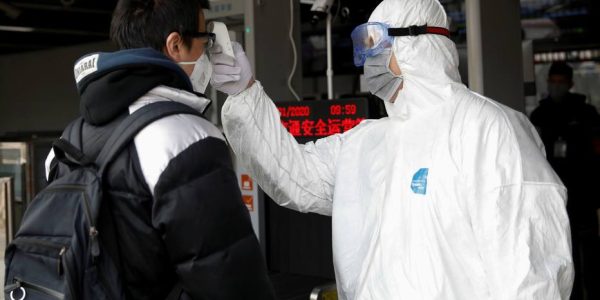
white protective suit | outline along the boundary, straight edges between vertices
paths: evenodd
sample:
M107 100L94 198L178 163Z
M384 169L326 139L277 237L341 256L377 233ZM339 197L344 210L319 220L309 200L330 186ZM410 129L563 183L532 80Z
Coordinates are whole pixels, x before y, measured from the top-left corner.
M451 40L438 34L395 38L393 50L405 79L403 88L394 104L386 103L389 118L365 121L350 131L300 146L281 124L278 111L258 81L244 92L228 98L221 113L225 132L233 149L260 185L278 204L298 211L332 215L334 263L339 294L342 299L569 299L573 278L569 225L565 207L566 190L545 159L542 144L534 128L523 114L470 91L459 81L457 49ZM400 27L425 24L448 28L448 21L442 6L435 0L384 0L373 13L370 20Z

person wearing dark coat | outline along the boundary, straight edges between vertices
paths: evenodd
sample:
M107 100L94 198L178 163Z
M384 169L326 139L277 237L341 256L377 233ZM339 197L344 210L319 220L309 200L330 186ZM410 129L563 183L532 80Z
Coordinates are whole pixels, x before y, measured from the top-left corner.
M569 216L572 234L573 256L575 268L575 281L571 299L600 299L600 291L598 283L600 283L600 243L598 234L598 218L597 211L600 207L600 167L598 130L600 126L600 117L594 106L586 103L586 96L569 91L573 86L573 70L567 63L554 63L549 70L548 79L548 95L531 114L531 120L538 130L545 146L548 160L568 189L567 211Z

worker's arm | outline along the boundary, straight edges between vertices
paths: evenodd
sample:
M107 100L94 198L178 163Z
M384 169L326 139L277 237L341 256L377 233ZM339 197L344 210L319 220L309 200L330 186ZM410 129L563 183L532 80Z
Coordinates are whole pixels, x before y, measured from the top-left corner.
M210 49L214 73L211 79L211 85L218 90L231 95L226 101L222 109L222 122L227 139L235 153L266 193L278 204L302 212L313 212L326 215L331 215L337 156L342 142L342 135L336 135L302 145L297 143L292 135L281 124L279 112L259 82L254 81L248 60L241 46L237 43L233 43L236 64L232 67L217 44Z
M342 143L340 135L336 135L302 145L297 143L294 137L281 125L279 112L259 82L255 82L252 86L241 93L229 97L223 106L222 113L223 126L227 138L233 150L263 189L270 196L280 205L303 212L313 212L326 215L331 214L336 161L338 153Z

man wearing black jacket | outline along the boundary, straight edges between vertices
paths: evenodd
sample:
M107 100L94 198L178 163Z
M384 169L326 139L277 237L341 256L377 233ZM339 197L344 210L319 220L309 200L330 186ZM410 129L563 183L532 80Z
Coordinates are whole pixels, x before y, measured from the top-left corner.
M130 145L112 163L106 173L104 205L100 220L101 239L106 248L105 252L118 261L128 299L164 299L173 291L182 288L181 299L273 299L274 295L257 239L252 229L249 215L242 201L231 159L224 137L216 127L201 117L192 115L172 115L154 122L142 130ZM80 111L85 121L79 137L70 137L71 128L66 129L63 136L82 149L87 156L95 157L111 133L125 116L148 104L160 101L177 101L203 112L211 102L202 94L210 77L210 65L204 52L210 46L212 37L207 33L202 8L208 8L208 0L120 0L114 13L111 28L111 36L122 50L114 53L95 53L84 56L75 65L75 78L81 98ZM66 171L51 152L46 163L50 181Z
M600 290L598 284L600 280L600 259L598 255L600 251L600 240L598 236L598 220L596 211L600 206L600 191L597 186L600 181L600 158L594 146L594 140L598 140L598 130L600 126L600 118L595 107L586 103L586 96L568 91L573 87L573 69L565 63L558 62L552 64L547 78L548 86L548 97L540 101L540 105L532 112L531 121L538 129L546 150L548 160L567 188L568 192L567 210L571 225L573 258L575 271L575 280L571 300L588 299L600 299ZM588 298L583 298L586 293Z

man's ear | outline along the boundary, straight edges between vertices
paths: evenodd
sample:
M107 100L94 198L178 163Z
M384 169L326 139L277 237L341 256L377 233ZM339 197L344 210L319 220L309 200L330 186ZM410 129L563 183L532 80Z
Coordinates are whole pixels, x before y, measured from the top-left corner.
M168 35L163 51L168 57L175 61L180 61L182 60L181 55L182 55L181 51L182 49L181 48L183 44L183 40L181 36L178 32L173 32Z

